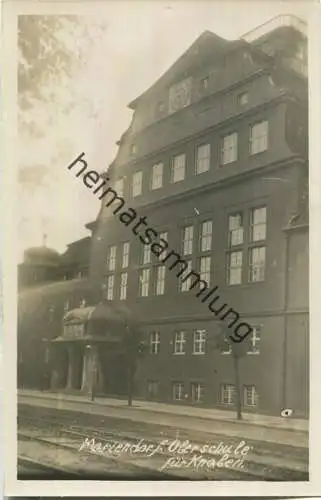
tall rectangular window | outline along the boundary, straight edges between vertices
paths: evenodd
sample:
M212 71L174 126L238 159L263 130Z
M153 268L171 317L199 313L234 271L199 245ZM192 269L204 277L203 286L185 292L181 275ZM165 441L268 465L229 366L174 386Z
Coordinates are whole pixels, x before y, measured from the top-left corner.
M243 218L242 213L236 213L229 216L228 220L229 242L229 246L234 246L243 244L244 239L244 235Z
M209 256L205 256L207 257L201 257L200 260L200 276L202 280L206 281L208 285L210 285L211 277L211 257Z
M204 144L197 147L196 156L196 163L195 168L196 174L200 174L209 170L210 164L210 145L208 144Z
M206 342L206 330L196 330L193 335L193 354L205 354Z
M183 231L183 255L188 255L192 254L193 250L193 245L194 227L192 226L186 226Z
M265 271L266 251L266 247L254 247L249 250L249 282L259 282L264 281L265 277Z
M136 197L142 194L142 171L138 171L133 174L132 191L132 197Z
M114 271L116 266L116 256L117 248L115 245L108 247L107 263L107 267L108 271Z
M210 251L212 246L212 221L206 221L201 224L201 229L200 248L201 252L203 252Z
M229 260L228 265L228 284L231 285L241 284L242 280L242 268L243 254L242 250L237 252L231 252L228 256Z
M152 178L151 189L153 190L161 188L163 184L163 163L159 162L161 163L154 164L152 168Z
M125 242L124 244L123 242L122 253L122 268L127 268L129 264L129 258L130 244L129 242Z
M186 158L185 154L182 154L175 156L172 158L171 183L175 183L184 180L185 176L185 166Z
M224 165L233 162L237 160L237 149L238 135L237 133L233 133L223 137L222 141L221 150L221 164Z
M247 354L251 355L256 354L260 354L260 347L261 335L260 337L261 331L259 326L255 327L253 327L253 331L249 338L249 348L247 352Z
M268 149L268 121L263 121L254 125L250 129L250 154L254 154L262 152Z
M142 264L145 265L150 263L151 261L151 247L150 245L142 244Z
M148 269L143 269L140 271L139 284L139 295L142 297L147 297L149 292L149 282L150 270Z
M168 242L168 232L163 232L159 233L159 240L161 240L161 239L167 242ZM163 257L164 259L167 254L167 250L164 250L161 255L162 255L162 259Z
M111 275L107 277L107 287L106 294L107 300L113 300L114 292L114 275Z
M173 400L183 400L184 396L184 386L183 382L173 382L172 387L172 392Z
M184 332L175 332L174 343L174 348L173 350L174 354L185 354L186 337L186 333Z
M197 403L199 403L203 401L204 397L204 385L198 382L192 382L191 385L191 398L192 402Z
M186 276L192 271L192 261L190 260L188 261L187 262L187 267L184 273L180 276L181 284L181 291L184 292L189 291L191 287L191 279L190 275L186 280Z
M160 333L158 332L152 332L150 335L150 353L153 354L159 354L160 352Z
M128 274L126 271L125 273L121 273L120 278L120 300L126 300L127 296L127 288Z
M260 207L251 210L250 219L250 240L253 242L266 240L267 220L267 211L266 207Z
M244 388L244 406L257 406L258 404L258 395L257 390L255 385L245 385Z
M220 403L229 405L234 404L235 398L235 386L231 384L221 384L220 387Z
M124 193L124 179L122 178L118 178L115 183L115 187L114 187L118 197L123 197Z
M156 271L156 295L163 295L165 291L165 277L166 267L164 266L157 266Z

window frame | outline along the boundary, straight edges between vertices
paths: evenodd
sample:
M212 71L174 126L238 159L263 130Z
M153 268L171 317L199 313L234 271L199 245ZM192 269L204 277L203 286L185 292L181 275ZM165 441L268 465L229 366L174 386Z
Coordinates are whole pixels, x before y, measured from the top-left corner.
M212 271L212 260L211 255L203 255L199 257L199 270L200 278L205 281L208 285L209 286L211 285ZM205 270L202 270L202 263L205 262L209 262L209 266L206 267ZM207 274L208 278L206 276Z
M244 385L243 386L243 403L244 407L258 407L259 394L258 393L257 388L255 384L246 384ZM254 392L252 392L251 397L250 399L255 402L249 404L248 401L248 397L247 399L248 394L247 390L249 389L253 389L254 387Z
M196 146L195 163L195 175L201 175L201 174L209 171L210 169L211 151L211 147L210 143L203 143ZM208 155L203 157L199 157L199 151L206 147ZM203 164L207 165L207 168L200 168L200 165L205 165Z
M154 332L150 332L149 341L149 353L153 355L157 355L160 354L160 332L158 331L152 331Z
M117 245L110 245L107 250L107 271L109 272L113 272L116 270L117 262ZM112 257L112 249L115 249L114 255ZM113 262L113 266L111 268L110 263Z
M106 277L106 300L110 301L114 300L115 286L115 275L113 274L111 274ZM110 280L112 281L112 285L110 287L109 284ZM111 297L109 296L110 294L111 296ZM111 290L111 295L110 293Z
M132 198L135 198L142 195L143 187L143 171L141 170L137 170L139 171L134 172L132 178L132 187L131 192ZM140 187L139 192L136 192L137 185L138 186ZM138 183L136 180L137 178L141 180Z
M206 350L207 332L205 329L197 329L193 331L193 341L192 354L195 355L204 355L206 354ZM198 345L200 350L196 350L196 345ZM197 334L201 335L199 339L197 339ZM202 345L202 350L201 348Z
M229 251L227 254L228 259L227 268L227 285L230 286L237 286L242 284L243 271L244 267L244 260L243 256L244 252L243 247L242 249L232 250L234 251ZM240 269L240 281L238 282L231 282L231 270L235 270L233 269ZM241 256L241 264L238 266L232 266L231 263L231 256L236 254L240 254Z
M164 164L161 160L160 162L153 164L152 168L151 181L150 186L151 190L155 190L160 189L163 187L163 182L164 168ZM155 175L155 167L160 167L161 165L161 174ZM159 185L155 185L155 180L158 180L156 179L160 179L160 183Z
M204 253L213 251L212 250L213 238L213 220L209 219L201 222L200 225L199 249L200 253ZM210 224L210 228L211 228L210 232L205 233L203 229L206 224ZM206 241L210 243L209 248L203 248L203 242ZM205 245L205 247L209 246Z
M251 346L251 350L247 350L247 355L260 355L261 332L261 325L257 325L259 326L253 326L253 331L251 335L249 337L249 342ZM257 347L256 343L257 344L259 345Z
M193 269L192 266L192 259L188 259L190 260L185 260L188 266L184 272L180 277L179 275L180 292L184 293L190 291L191 287L191 276L190 276L186 279L184 279L184 276L186 276L190 273L191 273Z
M250 246L248 250L248 282L253 284L254 283L261 283L265 281L266 277L266 254L267 254L265 245L257 245L253 246ZM264 256L264 261L262 260L263 264L262 265L254 264L253 261L253 255L255 251L261 251L259 250L264 250L263 254ZM260 279L253 279L254 275L254 273L253 275L254 269L259 270L259 273ZM261 274L262 272L262 276L261 278Z
M174 184L181 182L185 180L186 172L186 153L181 153L176 155L172 156L171 163L171 183ZM183 174L181 178L175 179L175 172L177 172L177 168L178 170L182 170ZM178 158L184 158L184 160L182 164L178 169L178 165L175 163Z
M176 331L175 333L174 331L173 348L173 355L184 355L186 354L186 350L187 336L185 331ZM177 345L181 345L179 350L176 349ZM182 336L183 338L178 339L177 336Z
M265 120L261 120L254 123L250 125L249 140L249 152L250 156L254 156L254 155L262 153L268 150L269 146L269 122L266 118ZM258 127L264 124L266 124L266 134L264 135L260 135L256 137L254 137L254 133L255 127ZM262 138L266 139L265 140L265 146L263 149L253 148L253 144L261 143L259 142L262 141Z
M183 236L182 239L182 252L183 256L189 256L193 255L194 239L195 232L193 223L188 225L185 225L182 229ZM187 230L191 230L191 234L187 234L188 237L186 239L186 232ZM186 253L186 249L187 247L187 251Z
M120 279L119 292L119 296L120 300L126 300L127 298L128 280L128 273L127 271L120 273ZM122 282L122 278L125 276L126 276L125 283ZM124 292L125 290L125 294Z
M162 264L155 266L156 273L155 287L155 295L157 296L161 296L165 294L165 282L166 270L166 266ZM159 278L159 270L162 269L163 271L163 277L162 275L160 280ZM159 287L161 290L161 292L159 292Z
M205 386L204 383L200 382L196 382L192 381L190 384L190 391L191 399L192 403L203 403L204 401ZM200 389L196 391L198 397L196 398L194 398L194 393L195 395L194 389L197 387Z
M225 382L221 383L220 384L220 395L219 400L220 404L228 406L231 406L235 404L235 391L236 389L234 384L228 383L223 383ZM224 389L228 389L227 391L228 397L228 401L225 401L224 394Z
M221 137L221 141L220 162L220 166L224 166L238 161L238 132L232 132ZM231 145L225 144L230 137L231 140ZM233 139L231 138L235 138L235 142Z
M150 268L148 267L149 268L144 268L140 269L139 276L139 297L145 298L149 296L150 275ZM147 276L147 280L143 281L143 277L146 276ZM147 293L145 294L143 294L144 289L146 292L147 289ZM145 290L144 286L147 287L146 290Z
M175 401L180 401L184 400L184 395L185 385L183 381L173 381L172 384L172 400ZM179 396L178 398L174 397L176 393L175 389L176 387L180 387L179 388L178 394L179 392Z

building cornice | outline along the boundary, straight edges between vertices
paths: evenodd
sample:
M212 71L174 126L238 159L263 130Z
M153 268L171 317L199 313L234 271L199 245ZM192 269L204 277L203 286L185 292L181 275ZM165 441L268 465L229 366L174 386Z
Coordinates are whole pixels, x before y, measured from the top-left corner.
M231 123L242 120L244 117L248 117L262 110L284 102L293 102L294 99L297 100L294 96L289 95L285 90L280 95L270 100L252 107L249 109L229 117L213 125L194 133L184 136L184 138L178 140L139 157L121 164L117 164L117 158L113 165L113 169L121 169L125 168L132 169L135 165L139 164L143 161L149 160L160 153L165 153L171 148L183 145L190 140L199 138L205 133L213 131L227 126Z

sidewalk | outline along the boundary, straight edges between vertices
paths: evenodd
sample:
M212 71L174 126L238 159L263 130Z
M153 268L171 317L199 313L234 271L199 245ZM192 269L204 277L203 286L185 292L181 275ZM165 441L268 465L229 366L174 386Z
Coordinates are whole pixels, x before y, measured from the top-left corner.
M281 429L289 431L295 431L308 432L309 424L308 420L263 415L250 413L242 413L243 418L242 421L236 421L235 411L229 411L217 409L212 409L170 404L145 401L133 401L132 407L128 407L126 400L111 398L98 397L92 402L87 396L63 393L43 392L35 390L18 390L18 396L37 398L45 400L56 400L60 402L71 402L86 403L92 406L102 406L108 408L118 408L124 411L136 410L151 413L163 415L169 415L187 417L193 417L199 419L211 421L234 423L238 425L254 425L264 428L277 429Z

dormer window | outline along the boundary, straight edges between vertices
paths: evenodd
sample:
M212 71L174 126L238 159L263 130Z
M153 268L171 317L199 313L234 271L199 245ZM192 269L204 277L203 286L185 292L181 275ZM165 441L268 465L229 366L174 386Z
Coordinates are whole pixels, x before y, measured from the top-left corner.
M132 154L136 154L137 152L137 148L136 144L132 144L130 148L131 155Z
M243 106L247 104L249 100L249 96L247 92L244 92L238 95L238 104L241 106Z

